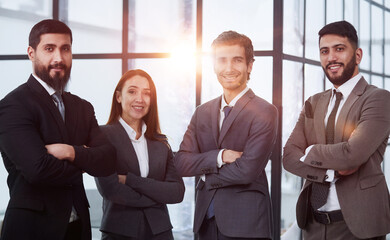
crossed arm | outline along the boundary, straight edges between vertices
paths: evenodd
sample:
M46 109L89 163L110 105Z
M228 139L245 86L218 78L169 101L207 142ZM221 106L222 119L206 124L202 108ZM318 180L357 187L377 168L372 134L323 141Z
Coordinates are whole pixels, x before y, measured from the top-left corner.
M216 188L234 185L249 184L253 182L263 171L267 163L275 142L277 129L277 112L276 108L270 107L265 110L262 114L267 118L254 118L253 121L246 123L250 125L249 135L242 139L236 139L236 141L245 141L243 151L236 151L229 149L223 151L222 159L225 164L220 168L217 167L217 156L221 149L213 149L203 152L200 151L201 145L198 141L197 121L197 111L194 115L185 134L178 153L176 154L175 163L178 170L183 176L193 176L206 174L206 184L207 188ZM209 135L210 139L213 136Z
M162 181L154 179L141 177L129 172L125 175L120 174L116 175L117 174L104 178L95 178L99 190L103 197L118 204L134 207L149 207L162 204L171 204L180 202L183 200L185 188L182 178L178 176L178 175L172 161L173 159L172 152L169 151L166 168L160 170L165 172L165 177Z
M362 106L359 118L356 122L346 122L346 127L353 128L348 139L346 141L334 144L314 144L311 149L307 153L303 162L298 160L305 155L305 151L308 146L306 134L311 134L305 132L305 110L303 109L296 125L285 146L283 159L284 167L289 171L304 178L314 181L323 181L325 173L328 169L337 171L340 175L344 176L352 174L358 170L360 166L367 162L372 154L386 141L390 131L390 94L386 91L381 91L367 98Z

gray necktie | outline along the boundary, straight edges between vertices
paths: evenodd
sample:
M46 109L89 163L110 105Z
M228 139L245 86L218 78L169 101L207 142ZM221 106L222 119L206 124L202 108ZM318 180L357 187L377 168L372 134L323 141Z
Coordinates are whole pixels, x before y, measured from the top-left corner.
M312 186L311 201L312 206L314 210L316 210L323 206L327 201L328 194L329 192L330 182L322 182L324 183L313 182ZM336 92L336 90L334 90L334 92L336 99L334 107L328 118L328 120L326 128L326 143L329 144L333 144L334 142L335 123L335 119L340 102L342 98L342 93L340 92Z
M209 219L213 217L214 215L214 199L212 199L206 213L207 218ZM227 117L231 111L233 107L231 106L225 106L223 110L224 112L224 118L222 124L222 126L225 121Z
M61 115L63 120L65 121L65 108L61 95L61 93L57 92L56 92L52 95L52 99L57 103L57 107Z

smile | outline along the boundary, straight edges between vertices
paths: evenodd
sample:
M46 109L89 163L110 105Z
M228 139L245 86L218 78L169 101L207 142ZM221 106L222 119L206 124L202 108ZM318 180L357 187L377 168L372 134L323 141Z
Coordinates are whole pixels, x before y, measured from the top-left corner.
M332 72L336 72L344 65L342 64L328 64L327 68Z
M224 78L228 80L233 80L237 78L239 76L237 75L223 75Z

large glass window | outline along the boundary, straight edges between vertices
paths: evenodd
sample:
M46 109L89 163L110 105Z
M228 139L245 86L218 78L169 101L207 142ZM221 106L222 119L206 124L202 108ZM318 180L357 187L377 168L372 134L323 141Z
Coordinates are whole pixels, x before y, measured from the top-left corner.
M67 90L91 102L95 110L95 114L99 124L103 125L107 122L111 107L112 98L115 87L121 76L121 64L120 60L114 60L95 59L91 60L73 60L71 78L69 82Z
M372 6L371 14L372 18L371 31L371 43L372 55L372 59L376 60L371 62L371 70L378 73L383 73L384 68L383 61L383 50L384 30L383 25L384 27L383 18L383 10L375 6Z
M390 67L387 67L390 66L390 12L385 12L385 24L384 22L385 29L384 48L384 66L386 66L385 69L385 74L389 76L390 74Z
M323 67L306 64L305 67L304 89L304 98L305 100L311 96L317 93L324 91L324 73L322 68Z
M282 135L282 145L284 146L295 126L302 108L303 99L303 86L302 82L303 78L303 63L288 61L284 60L283 63L283 101L284 105L283 110ZM295 207L301 186L301 179L298 177L288 172L283 169L281 179L282 177L282 184L281 188L282 192L281 213L281 231L282 233L288 229L295 221Z
M129 52L178 52L176 51L194 52L195 48L196 1L192 0L167 0L163 1L157 0L138 0L136 1L130 1L129 8Z
M38 1L30 0L20 1L0 0L0 27L1 31L0 44L0 54L26 54L28 45L28 36L31 29L34 24L41 20L52 17L52 0L46 0Z
M283 32L283 42L284 40L283 49L284 53L293 55L298 56L303 56L304 33L304 0L300 0L296 1L284 1Z
M367 19L370 19L370 6L366 1L362 0L360 2L360 18L359 16L360 22L358 32L358 34L360 45L363 51L363 58L359 66L363 69L369 70L370 68L371 51L370 44L370 21L367 21Z
M377 86L390 90L390 30L390 0L297 0L281 1L283 6L283 49L276 49L273 44L280 36L274 36L274 20L281 11L273 3L280 0L216 0L212 1L190 0L122 0L115 1L93 0L0 0L0 99L13 89L26 81L31 71L31 63L27 57L28 35L32 26L40 20L57 16L68 24L73 32L73 47L74 59L71 80L67 89L94 104L98 124L105 124L110 110L113 91L122 74L129 68L140 68L148 72L156 82L161 129L167 136L173 150L177 151L191 117L198 103L203 103L221 95L222 89L215 75L209 49L212 42L222 31L233 30L251 37L255 50L255 61L248 86L259 96L275 104L281 103L281 145L284 146L297 120L304 101L310 96L332 86L319 64L318 31L327 23L344 19L350 22L356 27L363 52L363 59L360 65L361 72L367 81ZM175 239L193 239L192 226L195 198L195 178L184 178L186 191L183 203L168 206L174 228ZM280 220L281 232L285 231L295 221L295 205L302 182L301 178L282 170L281 181L281 206L275 205L281 212ZM93 178L85 174L84 181L91 207L91 219L94 238L100 239L101 200ZM0 221L9 200L5 168L0 166L0 192L5 193L0 196ZM390 177L390 155L387 150L383 166L388 182ZM278 92L277 75L282 75L282 95ZM279 63L283 66L281 73L273 71ZM200 67L196 69L196 56L200 57ZM268 178L272 174L269 164L266 169ZM274 56L282 55L282 64ZM128 17L125 22L122 17Z
M306 16L305 29L306 27L305 50L305 54L307 58L317 60L319 56L318 43L318 31L324 26L325 22L325 7L324 0L306 0L306 11L305 9Z
M338 21L343 18L343 1L335 0L326 0L326 14L327 12L326 19L326 23L330 23L333 22Z
M72 30L74 42L73 43L73 53L120 53L122 50L122 1L90 0L79 1L75 0L68 0L68 4L67 15L66 11L61 18L66 21ZM95 14L85 14L93 12Z
M255 50L272 50L273 34L273 0L261 0L263 1L253 0L240 1L234 0L217 0L215 1L203 1L203 48L208 49L215 38L224 31L233 30L246 35L251 39Z

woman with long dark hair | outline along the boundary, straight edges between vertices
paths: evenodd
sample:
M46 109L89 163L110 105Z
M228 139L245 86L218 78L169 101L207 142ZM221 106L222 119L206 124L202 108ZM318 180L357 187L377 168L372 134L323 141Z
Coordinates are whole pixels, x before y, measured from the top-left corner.
M160 240L173 239L172 228L166 204L177 203L182 201L185 189L182 179L178 175L173 164L173 155L165 135L161 134L158 115L156 90L153 80L145 71L137 69L126 72L121 78L114 92L112 102L111 111L107 125L101 127L103 131L117 150L117 173L108 177L102 177L96 178L97 187L103 198L103 215L101 227L102 239L125 239L130 240L137 239Z

